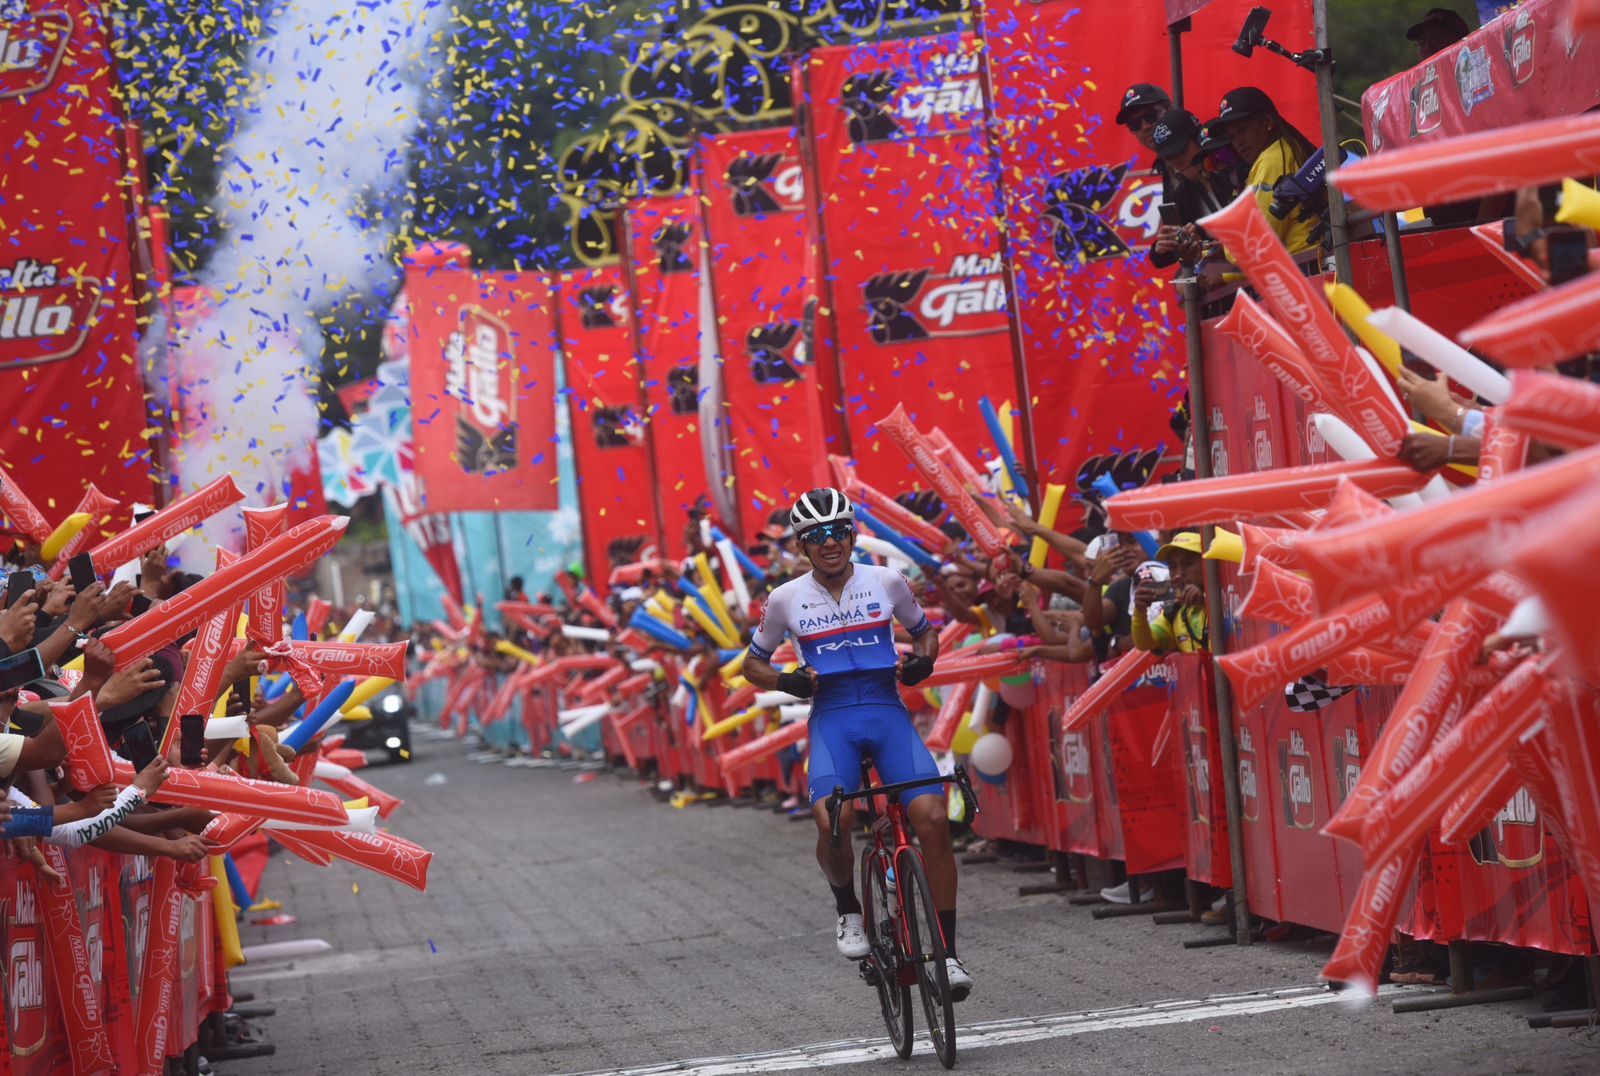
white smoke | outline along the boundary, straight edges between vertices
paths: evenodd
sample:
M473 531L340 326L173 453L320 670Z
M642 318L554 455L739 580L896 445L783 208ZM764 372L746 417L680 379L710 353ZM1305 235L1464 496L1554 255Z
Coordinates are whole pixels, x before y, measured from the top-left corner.
M220 149L221 170L214 208L224 235L198 283L210 291L216 310L176 341L171 374L187 432L172 454L184 493L231 471L252 505L278 502L290 472L306 465L319 428L314 376L322 353L324 319L331 307L392 283L398 272L389 247L400 221L384 211L405 182L407 150L422 111L435 23L445 8L434 0L281 0L264 17L265 33L249 54L250 86L233 113L234 138ZM205 543L186 542L185 557L195 569L210 570L213 544L236 545L242 526L236 512L218 517L207 528Z

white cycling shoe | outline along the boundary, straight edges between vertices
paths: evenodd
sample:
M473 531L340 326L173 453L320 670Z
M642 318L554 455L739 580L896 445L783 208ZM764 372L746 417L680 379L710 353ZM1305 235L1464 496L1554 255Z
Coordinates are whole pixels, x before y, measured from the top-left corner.
M839 952L848 959L862 959L868 955L870 947L863 928L863 917L859 912L839 916L836 923L836 939Z
M973 987L973 979L957 957L951 956L946 959L946 972L950 990L952 1002L960 1002L965 1000L971 992Z

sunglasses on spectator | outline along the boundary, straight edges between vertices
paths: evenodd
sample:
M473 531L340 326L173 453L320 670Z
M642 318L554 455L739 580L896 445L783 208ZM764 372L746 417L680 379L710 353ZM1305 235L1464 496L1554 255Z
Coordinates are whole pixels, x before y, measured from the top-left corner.
M840 523L826 525L813 528L800 535L799 539L803 544L812 545L820 545L831 539L843 543L852 537L855 533L855 529L851 524Z
M1157 109L1149 109L1130 116L1126 125L1132 132L1137 132L1148 126L1154 125L1161 115Z

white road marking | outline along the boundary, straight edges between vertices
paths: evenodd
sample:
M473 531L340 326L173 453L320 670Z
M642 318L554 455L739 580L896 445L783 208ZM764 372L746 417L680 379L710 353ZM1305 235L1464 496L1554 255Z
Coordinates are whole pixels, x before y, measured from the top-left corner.
M1085 1034L1236 1017L1326 1005L1349 1000L1348 996L1318 986L1218 996L1194 1000L1174 1000L1116 1009L1011 1019L958 1027L957 1052ZM833 1042L780 1051L677 1061L625 1069L594 1071L580 1076L735 1076L857 1064L895 1057L887 1037ZM932 1046L920 1022L920 1011L914 1055L932 1055ZM1393 987L1381 987L1380 997L1393 992Z

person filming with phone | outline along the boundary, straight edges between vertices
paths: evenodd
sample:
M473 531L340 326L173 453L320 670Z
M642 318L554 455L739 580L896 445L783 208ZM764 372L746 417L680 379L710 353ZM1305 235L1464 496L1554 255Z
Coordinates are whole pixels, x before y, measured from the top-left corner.
M1158 550L1156 559L1167 565L1171 574L1167 581L1147 579L1139 583L1134 592L1132 631L1135 646L1145 651L1192 653L1206 650L1208 646L1207 621L1201 537L1198 532L1184 531L1176 534Z
M1228 170L1212 166L1212 158L1227 146L1211 137L1195 115L1180 108L1165 111L1156 121L1152 130L1152 147L1172 176L1159 209L1161 223L1149 255L1153 267L1164 268L1179 262L1190 268L1205 259L1215 246L1197 222L1228 205L1239 192Z

